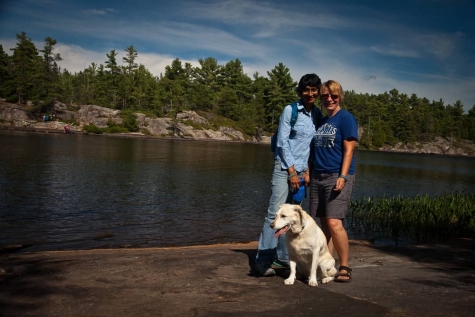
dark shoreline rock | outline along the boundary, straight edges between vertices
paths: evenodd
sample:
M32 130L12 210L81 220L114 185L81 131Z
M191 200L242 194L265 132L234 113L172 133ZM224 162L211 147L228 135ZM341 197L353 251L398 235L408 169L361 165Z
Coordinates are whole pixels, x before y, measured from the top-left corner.
M257 250L257 242L246 243L235 243L181 247L151 248L127 248L34 252L16 252L0 255L0 299L2 316L190 316L319 316L429 316L470 316L475 311L473 272L475 261L473 240L470 244L422 245L398 247L378 246L360 241L350 241L350 265L353 270L353 281L349 283L332 282L313 288L308 286L305 280L298 280L293 286L286 286L283 282L288 275L287 268L275 268L277 275L271 278L260 278L253 269Z

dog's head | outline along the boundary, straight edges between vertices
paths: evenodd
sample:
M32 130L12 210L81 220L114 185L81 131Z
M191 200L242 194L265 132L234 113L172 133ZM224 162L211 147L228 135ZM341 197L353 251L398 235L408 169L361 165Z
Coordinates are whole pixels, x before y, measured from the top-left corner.
M298 205L286 204L282 204L276 214L276 218L274 220L270 225L271 228L276 230L275 237L278 237L284 234L290 230L294 233L298 233L301 232L303 227L305 227L305 219L303 213L303 209Z

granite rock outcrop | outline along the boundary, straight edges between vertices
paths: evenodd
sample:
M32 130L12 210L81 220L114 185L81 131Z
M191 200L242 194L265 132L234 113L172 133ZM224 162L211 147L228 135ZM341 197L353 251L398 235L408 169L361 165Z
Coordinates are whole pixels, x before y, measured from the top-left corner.
M136 113L139 128L140 132L135 134L142 135L162 137L174 137L194 139L220 140L225 141L238 141L257 142L254 136L248 136L240 131L227 127L220 126L216 129L206 128L211 126L210 122L205 118L192 111L184 111L177 114L175 119L166 117L162 118L152 118L140 113ZM54 120L61 122L76 122L76 125L72 125L73 131L81 131L84 125L93 125L100 128L108 127L109 121L119 125L123 122L121 115L121 111L93 105L82 105L78 107L69 107L60 103L55 103L50 107L49 111ZM32 113L27 110L27 106L12 104L0 101L0 124L5 126L43 128L53 128L52 124L46 125L41 115ZM270 142L270 137L263 137L259 142ZM62 128L62 124L55 125L56 130ZM195 124L201 127L196 129Z

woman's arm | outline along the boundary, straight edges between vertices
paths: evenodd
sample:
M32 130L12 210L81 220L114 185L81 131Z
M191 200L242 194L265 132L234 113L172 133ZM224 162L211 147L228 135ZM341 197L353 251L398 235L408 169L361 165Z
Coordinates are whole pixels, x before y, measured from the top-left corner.
M347 175L351 164L352 158L356 144L356 139L352 138L348 139L343 141L343 159L340 174L344 176L346 176ZM345 184L346 180L345 178L339 177L337 180L336 185L334 190L338 191L342 190Z
M278 130L277 147L280 147L280 157L283 164L283 169L288 169L289 175L295 171L292 170L294 163L294 159L291 151L289 138L291 130L290 119L291 121L292 106L289 105L285 107L280 119Z

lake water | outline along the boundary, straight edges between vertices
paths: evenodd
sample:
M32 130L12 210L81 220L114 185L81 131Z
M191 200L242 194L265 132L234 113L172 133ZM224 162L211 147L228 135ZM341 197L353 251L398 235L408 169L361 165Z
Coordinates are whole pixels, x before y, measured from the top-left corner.
M272 155L269 145L204 141L166 140L150 138L126 138L99 136L34 133L0 130L0 241L0 245L29 244L27 251L101 248L106 247L129 247L173 246L257 241L265 215L270 193L270 179L272 168ZM354 198L426 194L433 195L456 192L475 193L475 158L357 151L357 182L353 194ZM308 211L308 200L302 205Z

